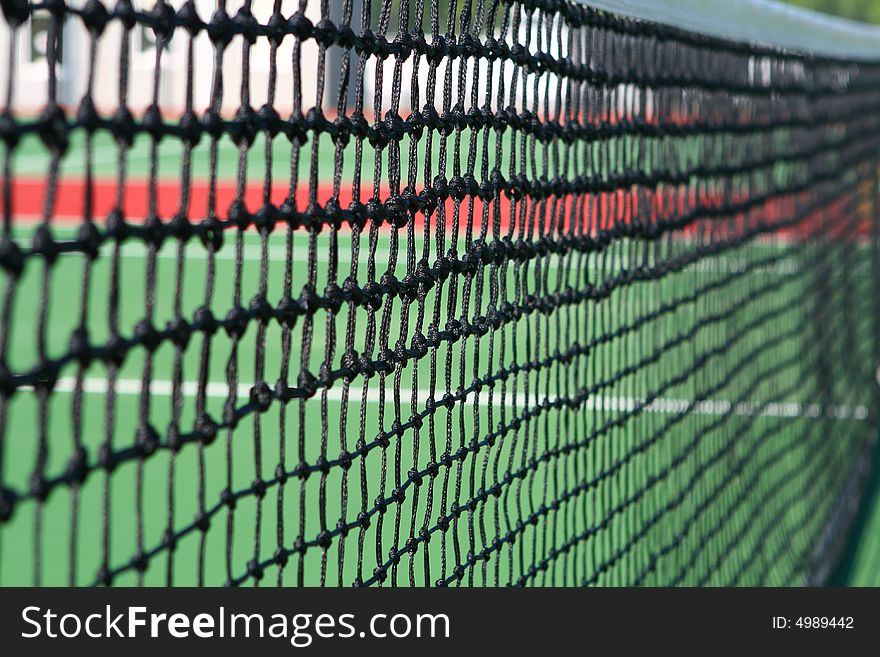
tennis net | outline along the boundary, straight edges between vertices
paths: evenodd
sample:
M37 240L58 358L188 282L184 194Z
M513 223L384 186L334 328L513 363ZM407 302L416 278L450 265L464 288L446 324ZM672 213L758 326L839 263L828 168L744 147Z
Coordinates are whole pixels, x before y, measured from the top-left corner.
M632 0L585 5L567 0L136 1L8 0L0 24L2 207L0 326L0 584L653 585L822 584L838 559L868 476L877 419L880 318L877 199L880 146L880 39L870 29L762 2L680 3L678 11Z

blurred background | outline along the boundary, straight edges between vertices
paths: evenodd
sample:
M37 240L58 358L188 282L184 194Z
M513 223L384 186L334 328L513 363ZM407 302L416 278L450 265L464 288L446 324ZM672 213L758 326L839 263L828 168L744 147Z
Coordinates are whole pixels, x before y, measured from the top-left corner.
M29 88L28 94L18 94L15 107L20 114L28 115L38 111L45 104L47 39L52 21L50 11L43 9L35 12L32 19L18 30L16 48L16 71L20 84ZM87 81L88 69L84 59L89 50L89 35L79 21L66 21L63 27L58 60L58 100L64 106L78 102ZM158 104L167 112L180 114L185 104L187 43L184 38L176 38L166 44L160 65L161 75L158 81ZM119 24L110 24L102 38L96 57L96 101L101 111L112 111L119 100L116 95L122 33ZM131 79L151 80L156 66L156 41L151 29L140 24L131 30L129 40L129 66ZM880 0L790 0L792 4L855 20L880 24ZM193 42L193 55L199 74L194 78L193 101L197 108L207 107L211 94L213 51L208 35L202 32ZM258 40L251 49L250 88L252 106L258 107L268 100L270 48L267 40ZM220 111L230 115L236 113L241 101L239 94L243 64L240 46L227 49L224 60L224 90ZM302 49L303 102L307 107L315 102L313 79L317 72L318 47L310 41ZM275 106L281 112L292 110L292 76L281 74L275 80ZM153 84L134 84L129 87L126 101L131 108L143 110L153 101ZM252 0L252 12L259 21L268 21L275 0ZM332 111L336 105L338 76L331 76L323 101L325 108ZM342 48L329 48L326 70L339 70L342 65ZM277 49L277 62L290 62L293 41L288 39ZM195 0L196 9L205 18L213 13L217 0ZM9 51L10 31L0 21L0 52L4 57ZM320 20L320 2L308 2L305 13L314 23ZM133 7L141 11L152 11L157 0L132 0ZM298 5L297 0L281 0L282 15L291 15ZM331 18L339 23L343 5L342 1L330 3ZM397 5L394 1L388 20L390 32L397 30ZM227 0L227 11L231 14L244 4L244 0ZM387 91L383 96L390 100L393 76L387 75L384 80ZM363 0L352 2L354 16L360 16ZM5 67L0 65L0 88L6 88ZM365 89L365 106L369 108L374 89ZM349 88L348 107L354 106L354 83ZM440 23L444 23L447 2L441 2ZM377 24L380 3L374 1L373 8ZM185 0L167 0L173 6L181 6ZM537 49L538 39L533 37L530 48ZM84 4L86 0L70 0L75 4ZM405 70L403 79L408 79L410 72Z
M876 23L880 23L880 0L787 0L791 4L832 14L851 19Z

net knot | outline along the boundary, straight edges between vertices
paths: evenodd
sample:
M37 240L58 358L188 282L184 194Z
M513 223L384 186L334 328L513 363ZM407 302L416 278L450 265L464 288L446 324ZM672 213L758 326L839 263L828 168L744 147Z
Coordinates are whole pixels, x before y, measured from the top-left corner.
M23 253L14 240L8 234L0 238L0 266L10 276L14 278L19 276L23 270L25 261Z
M336 44L346 50L350 50L355 47L357 40L354 30L347 24L343 24L336 29Z
M137 17L133 6L130 0L118 0L113 10L113 14L122 24L125 28L130 30L137 25Z
M343 375L344 379L348 382L355 378L359 371L358 352L349 347L344 353L341 360L341 364L345 371Z
M30 479L30 495L35 499L41 502L45 501L46 498L50 489L49 485L44 476L41 472L35 472Z
M316 135L319 135L323 132L327 132L328 128L332 126L325 117L321 108L319 107L312 107L307 111L305 118L305 127L307 131Z
M165 229L167 234L174 237L181 242L185 243L193 236L194 232L193 226L184 212L180 211L172 218L170 222L166 224Z
M324 219L333 229L337 230L341 228L346 216L339 205L339 199L335 198L331 198L324 207Z
M325 48L329 47L335 43L337 36L337 29L334 23L327 18L322 18L313 29L313 37L317 43Z
M117 463L117 458L110 445L104 442L99 449L98 454L98 465L110 475L115 470Z
M412 274L407 274L400 283L399 289L401 298L405 299L410 302L415 301L419 293L419 285L414 275Z
M2 2L2 12L10 26L14 28L24 23L28 20L30 13L29 4L28 0L10 0Z
M363 511L358 514L357 519L358 526L363 530L369 529L371 523L370 519L370 515L366 512Z
M66 466L65 474L68 481L72 484L80 485L84 482L89 471L88 464L88 460L86 451L82 446L78 446L73 452Z
M109 127L119 143L126 146L131 146L138 131L134 117L127 107L120 107L113 113L113 117Z
M142 232L144 241L149 245L158 249L162 244L166 236L165 226L156 214L152 212L147 215L144 221Z
M242 35L249 45L253 45L256 42L258 34L258 24L251 12L247 4L244 4L237 12L233 20L237 32Z
M221 492L220 498L221 504L231 510L235 509L237 501L237 498L228 487Z
M266 34L270 41L276 44L280 44L287 34L287 27L288 23L279 10L273 12L266 25ZM281 9L279 4L278 9Z
M35 232L31 246L31 252L40 255L50 264L54 263L60 251L58 246L53 237L51 230L48 225L44 223L39 226Z
M289 31L300 40L303 41L310 37L314 29L311 21L307 18L303 12L297 10L288 20Z
M146 555L143 551L139 549L131 560L130 565L133 569L140 573L142 573L146 571L148 567L148 559Z
M398 296L401 290L401 286L398 280L391 271L386 271L382 276L380 280L380 286L379 290L382 294L387 295L390 300Z
M264 573L263 567L256 560L252 560L248 562L247 571L248 569L248 575L256 581L260 581L263 577Z
M250 314L258 319L263 325L267 324L272 317L273 311L271 306L265 296L262 292L258 292L251 300L249 304L249 310Z
M286 293L279 303L276 309L276 317L286 328L291 328L295 325L299 312L299 305Z
M155 428L150 424L146 423L139 428L137 438L137 443L143 456L150 456L160 447L160 440L159 435Z
M267 235L274 230L279 214L277 208L270 203L265 203L257 212L253 219L253 223L257 228L261 235Z
M383 566L377 566L373 571L373 576L376 581L380 583L385 581L387 577L387 569Z
M182 116L178 125L177 132L182 141L186 144L193 146L197 145L201 141L202 131L202 126L199 119L191 109L187 109Z
M166 326L166 333L170 338L171 342L180 349L185 349L191 336L191 329L188 323L182 318L177 318L168 322Z
M166 129L159 106L155 104L151 104L147 108L142 119L142 128L158 142L165 136Z
M209 445L215 440L218 429L217 425L209 415L205 414L201 414L196 422L195 428L199 438L199 442L204 445Z
M172 529L166 529L163 535L162 545L166 550L171 551L175 551L177 544L177 537Z
M404 60L408 59L411 55L415 46L415 39L412 32L402 31L395 36L393 48L395 57Z
M15 507L15 499L16 499L14 491L0 487L0 523L6 523L11 517Z
M218 323L210 308L206 306L200 306L195 312L194 317L193 328L200 330L207 336L209 337L215 334L219 327Z
M228 398L223 410L222 421L226 428L233 429L237 427L239 419L239 415L236 411L231 398ZM234 388L230 385L230 394L234 393Z
M440 201L444 201L449 198L450 194L449 184L445 176L439 175L434 177L432 184L434 192Z
M380 495L376 499L374 505L377 512L380 516L384 514L388 507L388 503L384 497Z
M224 327L230 338L239 339L243 336L247 329L248 325L248 313L242 306L236 306L229 311L224 322Z
M348 117L341 113L332 123L328 125L328 131L334 143L345 147L350 141L351 136L350 123Z
M7 398L11 397L17 390L13 376L7 366L0 360L0 394Z
M391 139L389 123L386 121L378 121L368 133L368 140L372 147L377 150L383 150L389 143Z
M304 397L307 398L313 397L316 393L318 386L318 382L314 375L307 370L303 369L300 373L297 380L297 385L300 389Z
M88 366L92 358L92 349L89 340L88 333L85 327L80 327L72 332L68 347L70 355L84 367Z
M417 358L422 358L428 354L428 340L422 333L418 332L413 335L411 343L411 350Z
M366 138L370 131L369 125L363 114L359 111L357 111L348 118L348 128L352 136L359 140Z
M152 12L152 27L158 43L166 44L172 37L176 26L175 17L175 11L170 5L165 2L156 2Z
M457 175L449 181L449 193L452 198L457 201L463 201L467 196L470 186L465 178Z
M161 336L159 333L148 319L144 319L137 324L134 333L135 339L140 344L149 352L154 352L158 347L161 342Z
M21 129L11 113L7 109L3 109L0 113L0 138L7 146L10 149L17 145L22 135Z
M359 358L359 370L362 376L367 380L371 379L377 372L376 368L373 362L366 353Z
M305 315L309 315L314 314L316 310L320 308L321 304L321 301L314 289L307 285L302 288L298 302L299 311Z
M432 41L432 43L425 48L425 57L428 63L433 65L440 66L446 56L448 40L444 35L437 35Z
M490 61L494 61L501 58L501 51L499 47L499 42L493 35L489 34L485 38L482 44L482 57Z
M388 555L388 563L393 566L399 565L404 550L399 550L395 548L390 548Z
M358 233L363 230L367 223L368 219L366 206L356 199L350 203L348 211L348 219L353 231L357 231Z
M317 538L317 542L318 546L325 550L329 548L332 544L332 535L329 531L325 530L320 532Z
M250 400L259 411L264 412L270 407L273 397L271 388L264 382L258 382L250 389Z
M482 46L478 40L469 32L463 32L458 39L458 54L462 57L470 57L476 55L482 55Z
M193 0L187 0L180 8L177 12L177 24L185 29L191 36L195 37L200 31L207 27L198 14L195 4Z
M166 435L165 446L173 452L177 453L184 443L184 440L179 428L175 423L171 423L168 427Z
M94 106L93 100L90 95L84 95L79 104L77 111L76 123L83 128L89 133L93 133L101 124L100 118Z
M96 575L97 582L107 587L111 586L114 578L114 576L106 564L103 564L99 569Z
M428 462L425 469L427 473L431 479L435 479L439 474L439 464L434 460Z
M236 32L234 23L223 8L219 8L213 14L207 29L208 33L210 39L217 49L222 51L229 43L235 35Z
M249 105L244 104L239 107L233 120L228 123L226 127L226 131L233 143L240 147L251 147L255 139L259 128L255 113Z

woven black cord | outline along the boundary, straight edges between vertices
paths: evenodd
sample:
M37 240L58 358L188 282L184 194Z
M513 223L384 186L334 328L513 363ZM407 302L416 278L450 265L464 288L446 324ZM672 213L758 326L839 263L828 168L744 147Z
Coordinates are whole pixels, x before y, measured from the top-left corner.
M77 580L80 485L86 466L86 454L83 444L83 386L85 374L84 358L77 369L72 402L72 425L73 441L70 458L66 470L71 475L70 546L68 582L70 586L76 586ZM82 309L78 328L71 338L71 351L81 352L83 344L88 344L88 333L89 303L92 274L92 260L87 258L83 263L81 289ZM86 193L84 198L82 235L90 235L94 229L92 221L93 215L92 185L93 181L93 149L92 134L86 136L85 147ZM89 106L92 102L95 73L95 62L97 46L97 35L93 32L90 36L88 59L88 79L83 104Z
M12 249L11 233L13 224L12 207L12 157L13 149L4 142L3 157L2 207L2 240L0 246L5 254ZM12 307L19 273L14 270L7 270L0 314L0 369L5 374L8 370L8 360L6 356L8 349L10 336ZM0 517L8 518L12 511L12 502L4 484L5 480L5 469L8 434L7 427L9 407L9 398L3 394L0 398ZM11 107L15 99L18 25L14 25L10 33L7 80L4 98L6 107ZM3 537L0 533L0 549L3 549Z
M837 552L859 487L877 413L877 193L880 116L880 66L718 39L557 0L299 0L294 6L218 0L212 16L199 16L195 3L159 0L153 8L53 1L4 3L2 24L13 40L0 120L3 149L0 344L0 576L34 583L420 586L784 584L821 582ZM45 25L45 96L26 98L17 45ZM18 155L32 148L47 156L40 176L18 171ZM105 44L120 47L113 94L105 93ZM100 148L107 137L116 155L109 202ZM68 153L82 145L82 181L70 178ZM76 231L61 225L77 184ZM70 289L81 301L69 320L59 295ZM131 52L147 33L156 37L149 54ZM146 216L132 212L139 189L145 190ZM12 565L1 555L27 553L29 563ZM279 160L289 157L289 178L278 181ZM171 175L180 198L165 199ZM170 173L167 146L178 147Z

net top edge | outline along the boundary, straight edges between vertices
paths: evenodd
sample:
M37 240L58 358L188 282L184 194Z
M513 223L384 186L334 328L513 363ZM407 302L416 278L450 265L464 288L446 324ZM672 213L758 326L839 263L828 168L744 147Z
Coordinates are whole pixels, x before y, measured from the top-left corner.
M833 16L772 0L675 0L671 2L659 2L655 0L574 0L581 4L631 18L649 21L692 32L705 34L731 41L773 47L838 59L850 59L868 61L880 61L880 27Z

